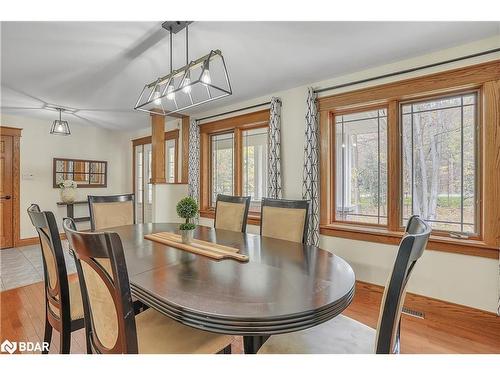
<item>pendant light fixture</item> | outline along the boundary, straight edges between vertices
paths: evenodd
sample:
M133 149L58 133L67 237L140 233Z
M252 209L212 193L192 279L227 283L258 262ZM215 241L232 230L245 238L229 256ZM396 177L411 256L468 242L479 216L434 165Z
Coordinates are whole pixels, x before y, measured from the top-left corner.
M63 121L61 117L62 117L62 111L66 110L62 108L54 108L59 111L59 120L54 120L50 132L50 134L57 135L62 135L66 136L71 134L70 132L69 125L67 121Z
M189 21L166 21L161 26L170 33L170 73L158 78L154 81L145 85L138 99L134 108L136 110L163 115L178 113L188 109L233 94L224 58L220 50L212 50L207 54L195 60L189 61ZM173 35L185 29L186 57L186 65L173 71Z

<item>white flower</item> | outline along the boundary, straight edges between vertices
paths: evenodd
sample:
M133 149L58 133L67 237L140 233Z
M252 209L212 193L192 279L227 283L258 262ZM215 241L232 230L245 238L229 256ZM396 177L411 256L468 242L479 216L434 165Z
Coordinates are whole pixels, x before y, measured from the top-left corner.
M60 185L62 189L63 188L77 188L77 183L75 181L71 180L63 180Z

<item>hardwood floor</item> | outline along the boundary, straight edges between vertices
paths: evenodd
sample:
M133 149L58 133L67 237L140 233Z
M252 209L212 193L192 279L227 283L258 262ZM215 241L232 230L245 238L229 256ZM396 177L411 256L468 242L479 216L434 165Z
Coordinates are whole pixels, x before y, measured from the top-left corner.
M448 305L454 306L437 300L433 305L426 300L426 306L420 306L426 313L426 318L422 319L404 315L402 325L402 340L401 347L403 353L500 353L500 318L477 310L473 313L463 317L462 325L455 318L458 311L450 312ZM0 340L41 342L43 337L44 311L44 299L43 282L19 288L0 292ZM382 288L364 283L358 283L355 299L344 314L375 328L377 322ZM85 343L83 329L72 334L71 353L85 353ZM423 297L416 296L409 294L406 299L408 307L417 309ZM50 353L57 353L59 349L59 335L54 331ZM236 338L232 348L233 353L242 353L242 345L241 338Z

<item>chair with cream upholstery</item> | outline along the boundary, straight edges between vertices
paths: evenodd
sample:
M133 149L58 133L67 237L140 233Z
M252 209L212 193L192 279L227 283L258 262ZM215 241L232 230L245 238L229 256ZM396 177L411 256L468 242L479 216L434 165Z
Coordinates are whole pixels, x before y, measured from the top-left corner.
M44 341L50 344L53 328L60 333L60 353L65 354L70 353L71 332L84 327L84 320L83 307L78 280L73 278L68 280L67 270L62 246L56 221L52 212L47 211L41 212L38 205L32 204L27 211L32 223L38 232L41 249L44 274L45 296L45 318ZM47 354L48 350L42 353Z
M154 353L207 353L230 352L229 348L233 337L211 333L183 325L151 308L134 316L129 281L121 239L117 233L109 232L77 232L73 219L64 218L63 226L70 245L75 254L82 295L86 325L86 334L92 353L106 354L117 353L143 354Z
M308 228L308 224L309 200L290 200L280 199L262 198L261 215L261 223L260 232L261 236L269 237L296 242L300 242L304 243Z
M94 231L118 226L134 224L135 222L135 206L134 202L135 198L134 194L121 194L123 195L101 196L88 196L89 209L91 220L91 229Z
M246 228L250 201L251 197L230 196L226 195L218 194L216 202L216 209L215 213L214 226L216 229L220 229L241 232L246 233Z
M259 353L266 354L276 354L281 353L288 354L316 354L327 353L346 354L350 353L363 354L371 353L384 354L395 354L400 352L400 330L401 316L408 280L417 261L422 255L430 235L431 229L425 222L416 216L412 216L409 221L404 235L400 243L399 248L392 271L387 281L381 304L377 329L377 331L357 321L341 315L327 322L306 330L287 334L272 336L261 348Z

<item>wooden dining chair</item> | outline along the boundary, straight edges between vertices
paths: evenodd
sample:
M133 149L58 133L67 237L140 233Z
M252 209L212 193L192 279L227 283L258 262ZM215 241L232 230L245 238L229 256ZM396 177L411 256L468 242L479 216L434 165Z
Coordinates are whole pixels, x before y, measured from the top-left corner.
M217 196L214 223L215 229L220 229L241 232L246 233L247 220L251 196L242 197L244 196L233 196L218 194Z
M135 222L135 194L121 194L123 195L97 196L89 195L88 200L91 222L91 228L93 231L118 226L134 224Z
M73 219L65 218L62 223L70 245L76 255L76 263L82 292L87 335L91 353L121 353L139 354L154 353L216 353L220 352L229 353L232 337L208 332L189 327L171 319L151 308L137 315L134 314L128 275L121 239L117 233L107 232L77 232Z
M341 354L358 353L396 354L400 352L400 337L401 315L408 281L417 261L421 256L425 248L431 232L430 226L416 216L412 216L409 221L399 247L392 271L388 278L382 299L377 327L377 331L357 321L341 315L327 322L306 330L288 334L272 336L261 348L259 352L263 354L280 353L308 354L335 353Z
M41 250L44 273L45 305L45 317L44 342L51 344L53 328L60 333L60 354L70 354L71 338L71 333L84 327L84 318L83 307L79 284L77 279L68 280L67 270L62 246L56 221L52 212L48 211L41 212L38 204L31 204L27 211L31 221L38 233ZM48 348L41 353L48 354Z
M310 202L307 200L290 200L280 199L262 198L261 213L261 223L260 232L261 236L269 237L296 242L305 242L308 228L308 216Z

